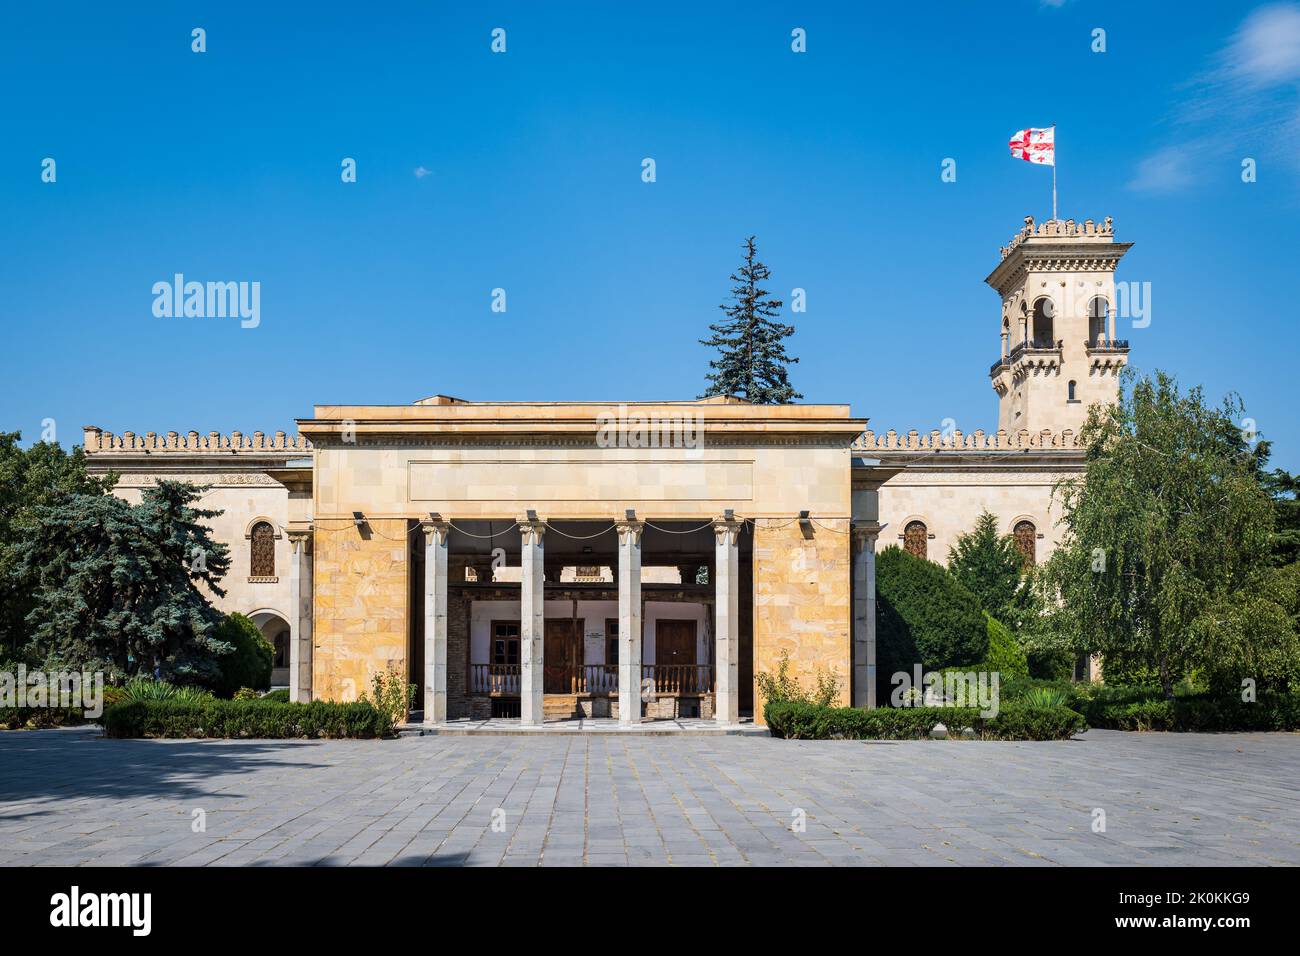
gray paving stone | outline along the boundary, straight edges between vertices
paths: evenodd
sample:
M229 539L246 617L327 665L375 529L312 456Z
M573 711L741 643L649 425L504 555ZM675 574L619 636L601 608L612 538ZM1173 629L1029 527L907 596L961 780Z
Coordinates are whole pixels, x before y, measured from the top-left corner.
M433 736L387 741L108 741L89 731L0 732L0 864L535 866L738 865L1300 865L1300 751L1294 734L1137 735L1092 730L1080 740L1059 743L919 742L890 743L780 741L757 737ZM1094 809L1106 811L1106 832L1092 833ZM195 809L206 812L206 832L190 829ZM794 809L803 810L806 829L793 830ZM505 810L504 829L492 829L496 809Z

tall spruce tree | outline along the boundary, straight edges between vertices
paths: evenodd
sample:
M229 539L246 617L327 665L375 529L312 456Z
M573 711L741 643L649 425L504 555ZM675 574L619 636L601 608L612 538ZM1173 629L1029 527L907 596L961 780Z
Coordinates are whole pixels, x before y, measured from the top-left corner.
M110 680L137 672L152 673L156 666L164 679L213 685L221 677L217 659L233 649L215 633L222 617L199 587L201 581L213 594L225 594L218 584L230 566L227 546L214 540L202 522L221 513L194 507L204 489L180 482L160 481L134 506L115 496L66 493L35 509L37 523L21 551L21 572L35 583L34 606L26 618L30 633L29 655L51 667L102 669Z
M21 432L0 433L0 659L18 657L27 637L26 616L32 609L34 582L20 571L20 559L25 542L37 527L36 508L53 502L60 494L75 493L100 496L110 490L117 476L94 477L87 475L84 452L79 446L66 453L58 443L41 441L24 450L20 445Z
M787 355L782 341L795 332L795 327L775 320L784 302L769 297L769 292L760 285L771 277L768 268L756 258L755 236L749 236L745 242L745 261L737 273L731 275L733 303L719 305L726 315L725 321L710 325L712 337L699 343L720 350L719 358L709 362L714 372L707 375L710 385L701 397L728 395L741 397L754 404L784 404L803 397L789 384L786 366L798 362L797 358Z
M1027 593L1025 559L1016 546L1012 535L998 535L996 516L984 510L978 517L973 530L959 535L949 551L949 572L978 598L985 611L1012 629L1018 629L1027 604Z

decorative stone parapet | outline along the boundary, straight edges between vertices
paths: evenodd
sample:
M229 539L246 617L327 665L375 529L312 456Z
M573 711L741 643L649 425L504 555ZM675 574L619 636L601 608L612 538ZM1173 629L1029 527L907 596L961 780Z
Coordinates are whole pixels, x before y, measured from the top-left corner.
M1089 219L1081 223L1070 220L1049 220L1035 224L1033 217L1026 215L1024 227L1013 237L1008 245L1000 248L1001 258L1005 259L1015 248L1025 241L1032 238L1091 238L1100 239L1113 237L1113 219L1107 216L1100 225Z
M128 431L119 436L94 426L87 426L83 429L85 453L90 454L113 452L133 452L148 451L198 453L226 453L280 451L310 451L313 445L305 435L289 435L283 431L276 431L271 436L258 430L250 435L237 431L225 435L212 430L205 435L193 430L183 434L173 431L160 435L154 432L139 434Z
M880 436L868 429L852 445L852 451L928 450L937 451L971 451L1037 449L1075 450L1079 448L1075 434L1070 428L1057 433L1047 429L1035 433L1025 429L1011 434L1002 429L986 433L982 428L968 434L955 429L947 433L935 429L924 435L914 429L902 435L892 429Z

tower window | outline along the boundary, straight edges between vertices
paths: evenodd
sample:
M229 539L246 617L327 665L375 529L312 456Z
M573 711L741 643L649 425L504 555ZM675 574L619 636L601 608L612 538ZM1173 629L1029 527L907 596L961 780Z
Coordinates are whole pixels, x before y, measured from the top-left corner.
M1033 336L1033 347L1038 348L1051 348L1055 346L1055 340L1053 326L1053 320L1055 307L1051 299L1044 297L1034 303L1032 332Z
M1073 402L1078 401L1076 391L1076 380L1070 380L1068 383L1068 401Z
M275 577L275 539L274 530L269 522L258 522L253 528L250 535L250 577Z
M927 527L922 521L911 521L904 528L904 550L917 557L923 559L927 558L927 546L928 532Z
M1024 520L1016 523L1013 530L1013 534L1015 545L1021 556L1026 568L1031 567L1036 563L1036 540L1037 534L1035 525L1030 521Z
M1089 331L1088 344L1093 347L1104 344L1107 340L1107 333L1109 321L1109 304L1105 298L1099 296L1093 298L1089 304Z

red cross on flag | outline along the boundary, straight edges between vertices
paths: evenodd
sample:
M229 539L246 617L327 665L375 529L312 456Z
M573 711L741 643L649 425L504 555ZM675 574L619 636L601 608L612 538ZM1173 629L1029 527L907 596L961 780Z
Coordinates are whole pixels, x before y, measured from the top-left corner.
M1012 156L1037 164L1054 166L1054 126L1046 128L1032 128L1021 130L1014 134L1009 143Z

